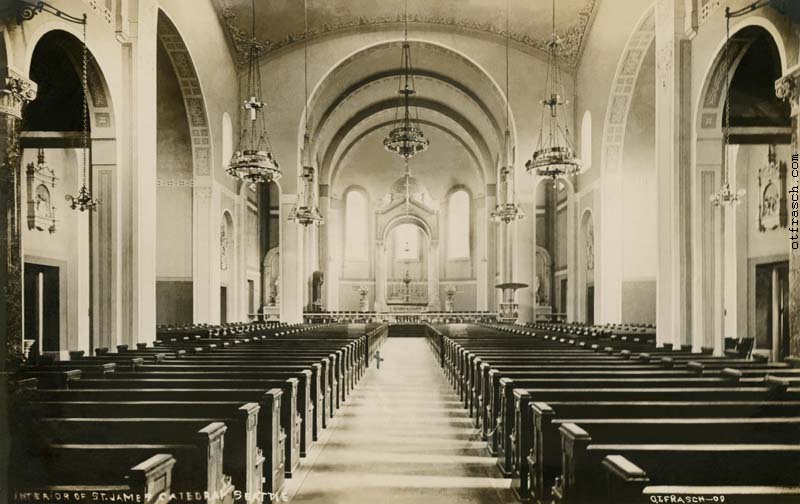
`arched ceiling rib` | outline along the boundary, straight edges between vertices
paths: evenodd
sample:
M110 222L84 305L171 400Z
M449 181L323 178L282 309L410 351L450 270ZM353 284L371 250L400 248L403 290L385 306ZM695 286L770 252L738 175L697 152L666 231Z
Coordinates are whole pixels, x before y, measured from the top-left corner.
M412 31L420 27L434 27L440 29L505 39L505 8L498 8L497 0L410 0L407 4ZM397 29L402 22L405 0L307 0L310 38L369 29ZM295 0L270 0L265 8L257 4L256 23L258 30L257 38L266 55L304 40L303 3ZM551 1L510 0L511 19L509 28L510 36L515 42L535 52L545 52L551 35ZM576 67L592 20L600 0L558 0L556 30L564 41L562 56L566 66ZM243 61L250 39L251 0L215 0L219 17L228 34L231 47L236 58Z

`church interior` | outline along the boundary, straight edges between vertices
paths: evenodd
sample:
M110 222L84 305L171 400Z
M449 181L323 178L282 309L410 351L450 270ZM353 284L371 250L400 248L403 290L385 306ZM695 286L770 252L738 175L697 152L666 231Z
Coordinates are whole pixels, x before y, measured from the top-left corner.
M4 326L0 377L0 502L421 503L627 504L661 502L798 503L800 495L800 4L795 0L4 0L0 9L0 314Z

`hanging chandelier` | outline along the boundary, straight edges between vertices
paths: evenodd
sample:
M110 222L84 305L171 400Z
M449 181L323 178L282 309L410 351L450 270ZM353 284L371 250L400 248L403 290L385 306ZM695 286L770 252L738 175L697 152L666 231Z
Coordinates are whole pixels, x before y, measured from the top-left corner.
M558 52L562 42L556 33L555 14L555 0L552 1L552 25L553 35L548 44L548 66L546 82L546 98L540 102L542 106L542 117L537 146L530 160L525 164L529 173L533 172L539 176L552 178L554 181L559 178L574 175L580 172L581 162L576 156L571 142L569 138L569 129L561 124L558 113L558 107L567 104L562 95L563 90L558 59Z
M99 199L94 198L87 184L87 168L91 163L91 156L89 150L89 145L90 139L88 117L88 57L87 34L87 17L85 13L82 20L83 30L82 63L82 71L81 80L83 97L82 104L82 157L83 161L82 166L82 183L77 196L66 195L65 199L70 202L70 208L74 210L85 211L93 211L103 202Z
M288 220L304 226L313 224L318 226L324 224L324 219L319 210L317 202L317 195L314 182L314 169L312 165L310 139L308 127L308 16L307 1L304 1L304 91L305 95L304 124L305 129L302 159L301 191L298 196L298 200L288 216Z
M508 0L506 4L506 82L506 120L504 165L500 172L500 188L499 201L495 208L490 214L490 219L494 222L508 224L515 221L524 219L525 215L520 205L515 202L515 193L513 163L513 155L511 150L510 127L510 104L509 81L509 42L510 38L509 25L509 15L510 9Z
M716 193L710 196L710 201L714 206L721 207L728 206L733 207L739 205L746 192L742 189L736 190L731 187L729 176L729 167L731 162L730 149L730 129L731 107L731 93L730 84L732 83L730 53L730 20L733 15L731 14L730 7L726 7L725 13L726 21L726 39L725 44L726 80L729 84L729 88L726 93L724 107L725 105L725 124L723 130L724 143L723 160L724 164L722 185Z
M389 151L397 154L407 160L419 153L425 151L429 146L430 142L425 136L420 126L418 110L414 107L413 114L411 100L416 93L410 47L408 40L408 12L406 0L404 22L404 41L402 47L401 65L402 73L399 79L398 93L401 97L400 102L395 111L394 127L383 141L384 147Z
M247 100L243 104L244 114L243 114L239 144L226 169L227 173L253 186L257 184L278 180L281 176L279 164L274 157L267 133L265 111L266 104L261 100L262 93L260 69L258 60L259 50L255 30L255 0L252 0L252 35L248 56Z

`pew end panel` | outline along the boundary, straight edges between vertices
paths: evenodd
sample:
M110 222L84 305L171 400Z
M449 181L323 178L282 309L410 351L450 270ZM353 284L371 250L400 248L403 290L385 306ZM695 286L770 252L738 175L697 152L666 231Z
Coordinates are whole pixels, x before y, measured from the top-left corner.
M609 455L603 460L602 465L606 473L606 482L607 494L605 495L607 504L637 504L641 502L642 492L649 482L649 479L644 471L622 455Z

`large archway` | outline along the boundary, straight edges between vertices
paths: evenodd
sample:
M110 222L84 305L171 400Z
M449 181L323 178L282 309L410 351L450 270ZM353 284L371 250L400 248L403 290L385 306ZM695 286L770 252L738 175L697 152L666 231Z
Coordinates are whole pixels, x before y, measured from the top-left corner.
M698 272L693 284L697 310L693 310L693 327L700 336L692 345L721 352L726 346L725 339L754 338L756 353L778 360L786 356L788 348L788 251L785 245L790 240L785 221L787 204L784 192L787 165L791 160L791 123L789 105L775 97L774 82L783 74L785 53L782 43L762 20L754 19L735 28L729 48L731 68L728 74L724 47L719 48L705 81L697 112L696 169L692 175L696 208L693 214L696 246L693 261L693 269ZM732 186L747 191L740 206L716 208L709 201L722 184L726 164ZM723 132L730 121L729 145L726 151ZM730 118L727 117L726 96L730 103Z
M137 343L139 337L124 329L128 326L117 306L119 283L119 216L123 213L122 174L117 170L116 127L111 95L99 64L90 51L87 65L88 95L86 114L83 109L84 92L81 81L82 43L73 32L60 29L37 32L27 65L31 81L40 83L37 98L25 109L20 142L25 181L22 196L27 225L23 227L23 256L29 275L25 282L26 339L51 342L40 346L40 350L54 352L64 356L72 349L91 351L95 348ZM94 212L73 212L65 202L66 195L76 195L83 181L84 169L88 188L101 203ZM83 152L83 127L88 131L89 146L85 158ZM32 323L41 317L51 321L47 330ZM53 180L45 184L49 170Z

